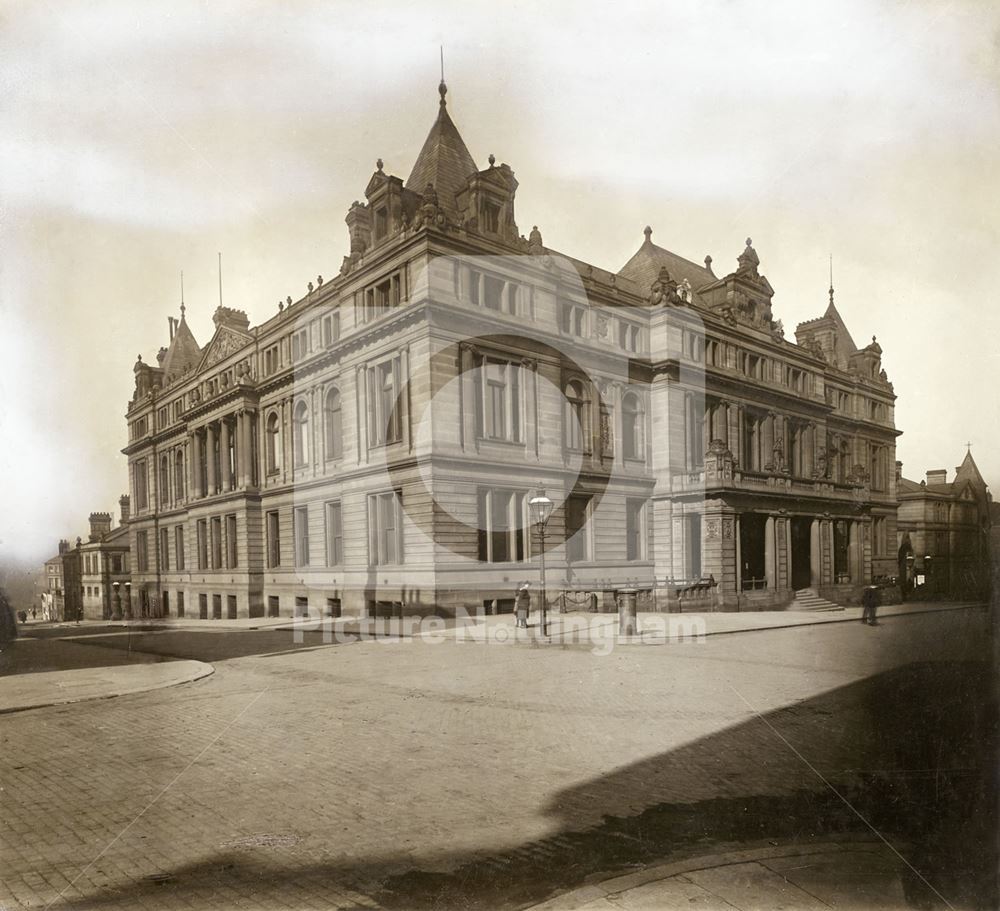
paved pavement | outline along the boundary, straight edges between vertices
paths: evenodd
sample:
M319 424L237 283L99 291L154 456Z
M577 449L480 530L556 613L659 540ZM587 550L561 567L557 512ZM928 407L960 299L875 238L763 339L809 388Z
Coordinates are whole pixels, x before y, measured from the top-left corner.
M213 673L212 665L198 661L183 660L125 666L43 672L4 678L0 691L0 714L31 709L134 694L195 681Z
M966 672L988 652L988 616L980 609L886 617L874 630L855 622L801 626L752 635L721 635L599 655L579 648L521 648L415 639L251 651L243 644L215 664L216 674L182 687L6 715L0 725L0 908L43 908L523 908L575 887L596 871L618 871L744 848L750 842L805 845L866 832L848 802L902 845L894 817L878 818L880 803L864 800L884 782L925 802L908 804L907 819L974 818L961 785L982 763L961 735L977 702ZM104 632L95 628L86 641L108 652L125 648L182 656L289 633ZM950 900L961 883L938 885Z
M636 873L604 879L534 906L530 911L665 911L683 908L713 911L825 911L830 908L861 911L903 911L928 904L915 904L917 896L904 885L910 873L903 858L880 840L860 840L820 843L807 846L787 845L740 851L656 865ZM933 907L934 894L928 890L922 898Z

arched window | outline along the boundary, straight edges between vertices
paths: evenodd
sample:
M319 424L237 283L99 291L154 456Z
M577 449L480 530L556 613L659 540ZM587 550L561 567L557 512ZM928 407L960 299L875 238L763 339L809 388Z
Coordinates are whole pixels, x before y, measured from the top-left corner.
M184 496L185 485L184 456L183 450L179 449L175 452L174 463L174 491L175 499L181 500Z
M308 441L309 437L309 416L307 403L301 399L295 406L293 417L294 426L293 443L293 459L296 467L307 465L309 453Z
M626 392L622 398L623 444L623 454L625 458L636 459L643 459L643 415L641 402L639 396L633 392Z
M339 390L335 387L330 387L326 393L324 410L325 428L325 455L327 459L339 458L342 454L342 420L341 397Z
M162 455L160 462L159 487L160 505L167 504L170 500L170 481L169 460L167 455Z
M583 385L580 381L574 380L567 385L565 392L566 405L565 410L565 437L567 448L571 450L584 450L589 448L590 428L589 403Z
M266 444L265 455L267 472L277 472L280 467L280 434L279 417L276 412L271 412L267 419L266 426Z

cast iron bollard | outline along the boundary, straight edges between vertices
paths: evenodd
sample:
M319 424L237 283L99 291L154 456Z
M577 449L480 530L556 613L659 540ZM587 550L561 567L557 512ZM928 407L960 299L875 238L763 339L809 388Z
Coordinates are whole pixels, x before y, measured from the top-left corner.
M619 635L633 636L637 634L637 589L622 589L617 592L619 624Z

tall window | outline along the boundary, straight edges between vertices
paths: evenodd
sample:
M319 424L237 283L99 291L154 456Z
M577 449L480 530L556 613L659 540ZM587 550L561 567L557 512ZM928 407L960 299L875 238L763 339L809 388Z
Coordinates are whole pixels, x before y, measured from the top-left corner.
M182 571L185 569L185 539L184 532L185 530L183 525L179 525L175 527L175 564L177 570Z
M688 516L688 532L686 544L688 563L688 573L690 579L700 579L702 574L702 516L697 513L693 513Z
M279 514L277 511L271 511L266 514L266 532L267 554L267 563L268 567L276 567L280 566L280 537Z
M165 454L160 458L159 481L159 501L161 507L170 502L170 469L168 456Z
M873 552L873 556L878 557L885 556L887 550L886 521L885 517L875 517L873 520L873 541L872 546Z
M145 459L141 459L136 462L134 471L135 497L136 506L137 510L145 510L148 506L148 490L147 463Z
M226 564L227 568L237 568L237 516L234 514L228 514L225 520L226 542Z
M477 422L480 436L487 439L514 442L522 442L520 387L520 366L514 362L485 358L476 372L477 392Z
M491 489L480 489L478 496L478 559L483 562L521 562L528 558L525 530L527 524L525 517L524 494L516 491Z
M625 458L634 459L643 459L643 415L640 397L634 392L626 392L622 399L623 440L623 453Z
M704 465L704 428L705 414L703 408L694 395L685 395L685 433L687 464L688 469L696 469Z
M203 570L208 568L208 524L206 519L199 519L196 525L198 557L198 569Z
M400 386L400 363L398 357L376 365L368 371L368 404L370 445L383 445L400 441L402 435L402 423L397 403Z
M741 466L743 470L759 471L761 464L760 454L761 436L761 417L751 412L743 411Z
M221 517L217 516L211 518L212 568L217 569L222 568L223 564L222 559L222 522Z
M590 497L582 496L569 496L565 503L567 559L571 562L585 561L589 559L589 544L586 529L587 517Z
M309 414L308 405L304 400L300 400L295 406L293 418L294 425L293 444L293 459L296 467L301 467L307 465L309 453Z
M308 566L310 553L309 539L308 506L298 506L293 509L293 536L295 559L295 566Z
M324 346L329 346L339 339L340 335L340 312L336 309L322 317L322 337Z
M144 572L148 570L148 535L147 531L143 530L137 532L136 541L137 568L139 572Z
M645 507L645 501L637 498L627 498L626 503L626 558L631 561L644 559L645 553L645 525L644 521Z
M342 454L342 417L341 396L339 390L335 387L330 387L326 393L324 409L325 455L327 459L339 458Z
M342 507L339 501L326 503L326 532L327 566L337 566L343 563L343 532Z
M175 452L174 461L174 496L176 500L181 500L184 498L185 486L185 474L184 455L183 450L179 449Z
M574 380L567 385L565 395L566 402L565 413L565 436L567 448L580 451L589 449L590 425L590 416L589 405L583 385L580 381Z
M271 412L268 416L266 423L266 469L268 473L276 473L280 467L280 422L277 412Z
M369 563L373 565L382 565L397 564L403 562L402 513L400 493L393 491L381 494L370 495L368 499L369 534Z
M165 527L160 529L160 563L161 569L165 571L169 570L169 529Z

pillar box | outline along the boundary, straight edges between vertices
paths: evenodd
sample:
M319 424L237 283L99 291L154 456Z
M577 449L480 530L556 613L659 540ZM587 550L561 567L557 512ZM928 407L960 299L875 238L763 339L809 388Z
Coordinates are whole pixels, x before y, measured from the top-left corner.
M619 589L618 594L619 635L633 636L637 634L637 589Z

